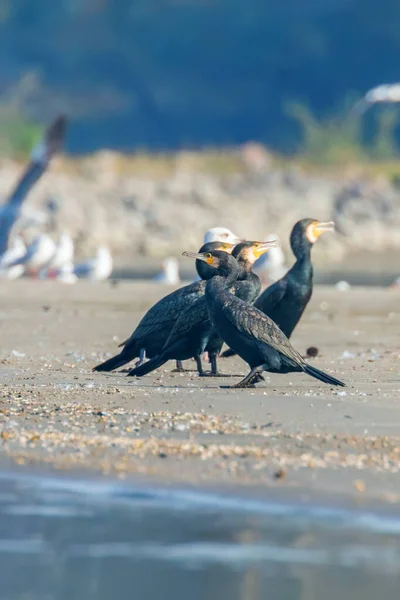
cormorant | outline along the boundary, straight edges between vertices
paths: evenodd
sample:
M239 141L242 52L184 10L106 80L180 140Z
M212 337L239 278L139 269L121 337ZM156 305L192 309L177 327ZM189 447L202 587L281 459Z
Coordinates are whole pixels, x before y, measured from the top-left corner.
M344 383L306 363L302 356L293 348L289 340L271 319L255 307L234 296L230 291L240 272L240 267L232 256L218 251L204 253L184 253L184 255L205 261L209 265L215 268L217 272L215 276L208 280L206 285L205 298L210 318L212 323L226 343L244 360L249 364L251 371L244 379L233 387L247 387L260 380L263 371L280 373L303 372L328 384L344 386Z
M313 268L311 260L311 247L324 232L334 231L334 222L323 222L313 219L301 219L293 228L290 239L291 247L296 258L296 262L286 275L281 279L266 289L253 305L270 317L278 326L285 335L289 338L301 317L311 297L313 288Z
M256 261L267 252L273 251L278 245L277 241L271 239L269 244L265 244L257 242L247 241L236 245L231 253L237 260L241 270L238 278L233 287L233 291L235 296L249 303L253 303L258 296L261 290L261 282L259 276L253 272L253 266ZM223 340L214 328L207 345L205 349L208 353L211 366L211 375L215 376L219 375L216 361L221 351L223 344ZM196 265L208 264L200 260L196 260ZM208 269L213 270L213 268L207 266Z
M253 266L260 256L264 255L266 252L273 251L279 243L275 240L268 240L265 242L259 242L247 241L237 244L232 251L232 255L237 261L241 268L238 279L235 283L234 287L235 291L235 296L249 303L253 303L258 296L261 290L261 282L259 276L253 272ZM201 260L195 262L201 263ZM208 267L211 271L212 267Z
M296 262L283 278L268 287L254 303L255 307L262 311L274 321L285 335L289 338L302 315L312 295L313 283L313 268L310 255L312 246L321 234L327 231L334 231L334 222L323 222L313 219L302 219L295 224L291 233L290 241L291 247L296 258ZM234 356L235 352L230 348L221 355L225 357Z
M129 376L142 376L156 369L169 360L184 360L195 358L199 375L204 376L201 360L202 353L208 351L212 370L211 375L218 375L216 360L223 344L223 340L209 319L207 304L203 295L192 305L188 309L183 310L175 325L160 354L143 364L136 367L129 372ZM254 300L259 290L261 285L257 276L251 272L251 266L263 253L276 245L275 241L269 242L244 242L237 245L233 251L238 258L238 276L243 280L234 282L234 292L244 299ZM216 270L207 266L214 276L218 274Z
M192 306L198 298L205 294L205 279L214 274L214 270L202 261L198 261L198 272L203 281L198 281L174 291L161 299L146 313L130 337L121 344L123 348L119 354L96 366L93 371L111 371L121 367L135 358L140 357L139 365L145 357L152 358L160 353L174 326L183 309ZM202 252L217 249L229 252L233 251L234 245L223 242L212 242L202 246ZM182 366L178 363L177 367L180 371Z

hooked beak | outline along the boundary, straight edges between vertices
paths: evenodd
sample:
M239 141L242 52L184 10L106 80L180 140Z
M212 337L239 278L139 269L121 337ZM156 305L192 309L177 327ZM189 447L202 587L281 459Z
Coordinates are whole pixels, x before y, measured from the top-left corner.
M277 240L271 240L269 241L261 242L253 251L255 255L256 259L257 259L263 254L272 248L279 247L280 245L279 241Z
M315 234L316 232L319 236L320 235L325 232L334 232L335 230L335 224L332 220L328 222L319 222L315 224L314 228Z
M195 259L201 260L208 263L210 259L206 257L203 253L199 253L187 251L185 251L182 253L182 257L183 256Z

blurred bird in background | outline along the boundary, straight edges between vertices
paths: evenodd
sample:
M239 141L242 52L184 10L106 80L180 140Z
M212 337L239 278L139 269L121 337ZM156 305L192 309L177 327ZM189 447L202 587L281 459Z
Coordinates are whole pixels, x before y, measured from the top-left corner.
M110 251L106 246L99 247L95 256L87 261L74 266L73 272L77 278L85 278L94 281L99 281L108 279L112 273L113 261Z
M67 122L66 117L62 115L55 119L45 132L41 141L33 148L30 161L20 179L4 205L0 209L0 278L15 279L25 274L42 279L50 278L74 284L80 277L98 281L106 279L111 275L113 264L112 256L108 248L104 246L98 248L96 256L87 261L74 266L74 242L71 236L64 230L56 241L51 234L57 230L56 219L60 204L54 197L46 200L44 212L25 208L24 203L30 191L46 171L53 157L61 151L64 146Z
M379 103L395 103L400 102L400 83L394 83L392 84L383 84L373 88L368 91L361 100L358 101L353 107L352 111L356 114L362 114L374 104Z
M205 233L203 242L204 244L212 242L221 241L229 243L237 244L241 241L232 231L226 228L222 227L215 227L210 229Z
M179 266L178 261L176 257L167 257L161 264L161 272L154 277L153 280L162 283L172 285L176 285L180 283Z

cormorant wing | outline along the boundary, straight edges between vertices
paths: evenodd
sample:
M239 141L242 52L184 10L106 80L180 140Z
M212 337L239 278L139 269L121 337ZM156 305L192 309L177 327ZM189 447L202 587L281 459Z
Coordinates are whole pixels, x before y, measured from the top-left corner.
M258 308L267 314L275 308L281 301L286 293L288 280L285 276L267 288L257 299L254 303L254 306Z
M175 323L183 311L190 307L198 298L200 294L204 294L205 284L204 280L190 284L172 292L158 301L153 307L151 307L141 320L133 333L122 345L126 345L132 340L137 340L150 334L157 331L160 327L171 326Z
M182 310L168 338L165 343L163 350L169 347L188 333L195 327L208 320L209 316L205 296L201 296L189 306L185 307L183 311Z
M300 354L295 350L286 336L270 318L254 306L235 298L234 301L228 302L223 308L224 315L234 326L241 334L260 342L269 345L292 362L300 365L304 365L304 360Z
M10 232L19 217L22 204L30 190L43 174L54 155L60 151L63 145L64 141L66 126L66 118L60 115L50 126L46 131L41 141L33 149L31 155L31 160L0 212L0 256L5 252L8 246Z

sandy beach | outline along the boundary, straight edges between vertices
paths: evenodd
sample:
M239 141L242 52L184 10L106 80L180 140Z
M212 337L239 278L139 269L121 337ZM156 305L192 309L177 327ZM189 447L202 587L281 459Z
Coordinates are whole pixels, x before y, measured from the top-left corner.
M345 293L326 286L317 286L304 318L293 336L293 343L303 354L309 346L317 346L319 353L312 363L345 381L347 388L333 389L303 374L272 375L255 389L243 390L226 389L248 371L241 359L220 359L220 369L227 378L199 378L195 372L172 373L173 362L140 380L125 377L125 373L92 373L92 367L117 351L117 345L130 334L145 310L170 289L147 281L93 284L83 283L71 286L48 282L25 280L2 285L0 296L1 348L0 353L2 384L0 414L1 453L4 460L25 469L36 468L69 470L116 475L121 478L150 477L152 481L179 482L198 485L247 486L322 494L342 494L350 498L397 502L400 498L398 482L400 466L399 292L393 289L353 288ZM186 367L194 369L194 362L188 361Z

